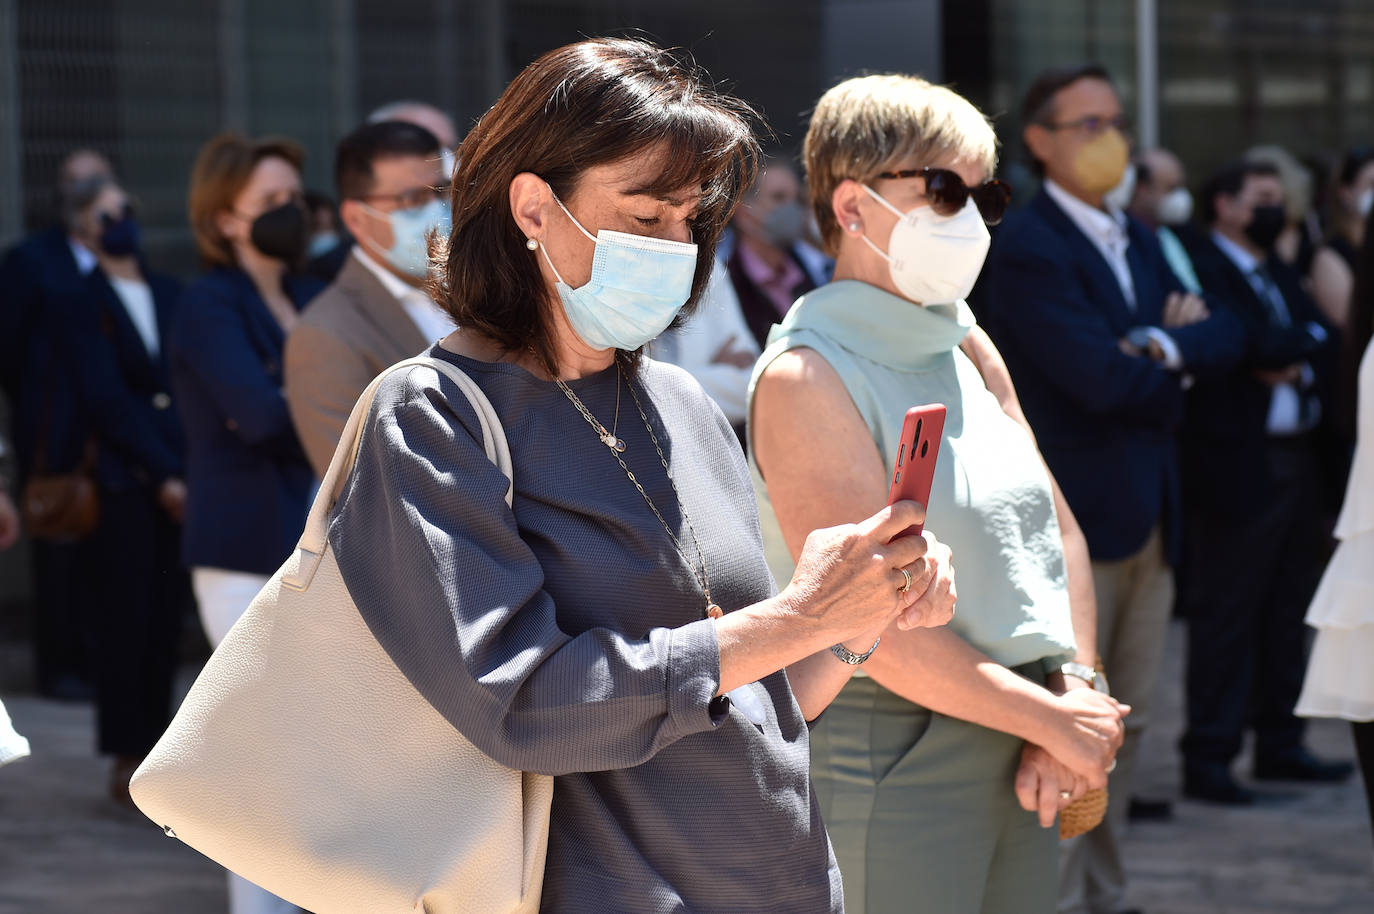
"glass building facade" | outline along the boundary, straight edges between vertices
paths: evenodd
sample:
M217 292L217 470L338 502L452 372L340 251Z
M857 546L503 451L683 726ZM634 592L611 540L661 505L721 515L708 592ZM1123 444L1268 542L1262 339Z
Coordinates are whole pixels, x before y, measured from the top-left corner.
M1114 74L1128 111L1150 139L1179 153L1195 181L1254 144L1276 143L1324 169L1348 147L1374 141L1374 4L1365 0L1048 0L952 0L945 4L943 76L994 116L1009 164L1023 157L1018 113L1021 95L1035 74L1046 67L1090 60L1104 64ZM1154 25L1154 47L1143 41L1138 19L1143 4ZM1141 112L1141 68L1154 79L1144 94L1146 110Z
M755 104L777 136L769 142L790 154L798 148L808 112L818 95L838 78L861 72L900 70L951 83L995 117L1009 171L1022 155L1017 114L1021 94L1036 73L1050 65L1095 59L1112 69L1131 113L1140 107L1139 72L1156 74L1141 127L1157 122L1158 140L1181 154L1195 178L1254 143L1275 142L1322 162L1353 144L1374 140L1374 1L1356 0L692 0L289 0L0 0L0 245L52 218L52 175L63 153L80 144L106 150L143 206L147 243L156 266L184 275L195 271L184 213L187 177L197 148L219 129L293 136L308 149L307 185L330 190L333 143L374 106L399 98L428 99L455 114L461 129L481 114L515 72L541 52L584 35L641 33L688 50L724 85ZM1154 52L1137 27L1142 10L1156 26Z

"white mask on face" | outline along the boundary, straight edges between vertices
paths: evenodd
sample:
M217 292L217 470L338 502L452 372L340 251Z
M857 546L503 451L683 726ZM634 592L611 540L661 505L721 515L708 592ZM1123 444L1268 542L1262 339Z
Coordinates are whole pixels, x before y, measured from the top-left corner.
M1124 211L1129 207L1134 195L1137 180L1136 167L1132 164L1127 166L1119 183L1104 195L1104 201L1111 208Z
M1157 207L1156 217L1161 224L1168 226L1179 226L1188 222L1191 217L1193 208L1193 199L1187 188L1179 187L1168 193L1161 198Z
M446 180L451 181L456 173L458 162L456 153L451 149L447 147L443 147L440 152L441 168Z
M959 212L951 216L941 216L928 206L918 207L903 213L865 184L864 189L881 205L899 217L890 237L887 252L882 251L864 234L859 237L876 253L888 262L892 281L901 294L914 302L926 304L950 303L966 298L977 280L990 246L990 235L975 203L970 198Z
M1374 188L1370 188L1362 192L1359 197L1357 205L1361 216L1368 216L1374 208Z

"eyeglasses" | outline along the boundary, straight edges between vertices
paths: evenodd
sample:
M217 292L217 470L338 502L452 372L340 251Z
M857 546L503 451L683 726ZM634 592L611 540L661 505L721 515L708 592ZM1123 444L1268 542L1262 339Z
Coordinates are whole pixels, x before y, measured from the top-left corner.
M434 200L447 198L450 191L450 185L446 184L438 186L425 186L413 188L397 194L372 194L362 195L357 198L366 201L390 201L394 203L394 209L402 210L415 209L422 207Z
M1103 133L1106 129L1113 128L1124 134L1130 131L1130 123L1124 115L1120 115L1110 118L1094 115L1090 115L1063 123L1043 122L1039 125L1052 131L1067 130L1079 130L1093 136Z
M1002 221L1012 196L1012 188L1005 182L993 179L970 188L956 172L948 169L926 167L878 173L877 177L883 179L903 179L919 177L925 180L925 196L935 211L944 216L951 216L962 210L971 196L986 225L995 225Z

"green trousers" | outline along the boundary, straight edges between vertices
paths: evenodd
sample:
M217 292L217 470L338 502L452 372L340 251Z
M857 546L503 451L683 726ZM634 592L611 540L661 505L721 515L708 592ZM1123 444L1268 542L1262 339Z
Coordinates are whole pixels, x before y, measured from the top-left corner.
M1036 814L1022 810L1014 796L1013 781L1023 743L1021 739L933 712L904 700L866 677L854 677L816 723L811 734L813 784L843 877L846 914L1053 914L1056 906L1058 830L1040 828Z

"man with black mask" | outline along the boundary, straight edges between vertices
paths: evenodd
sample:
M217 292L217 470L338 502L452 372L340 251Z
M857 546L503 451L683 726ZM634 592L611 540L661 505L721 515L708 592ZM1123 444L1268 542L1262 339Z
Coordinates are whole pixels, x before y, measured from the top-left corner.
M736 236L736 243L727 260L729 275L739 300L741 312L760 349L765 348L770 327L780 322L797 298L827 281L833 265L825 256L804 242L808 216L800 180L789 164L781 158L772 158L762 169L752 190L743 200L732 223Z
M1247 328L1248 352L1238 367L1222 376L1200 379L1191 395L1183 443L1185 488L1194 515L1188 532L1190 633L1187 662L1188 727L1181 744L1185 763L1185 795L1232 806L1253 803L1256 793L1236 782L1230 770L1249 724L1256 733L1253 775L1260 780L1339 781L1351 774L1350 764L1321 762L1302 746L1303 724L1293 713L1303 677L1304 613L1316 585L1324 535L1319 519L1318 471L1310 439L1322 413L1322 398L1334 351L1330 332L1294 270L1271 253L1284 224L1284 190L1272 165L1249 162L1225 166L1204 185L1199 203L1210 234L1193 245L1192 258L1203 287L1228 301Z

